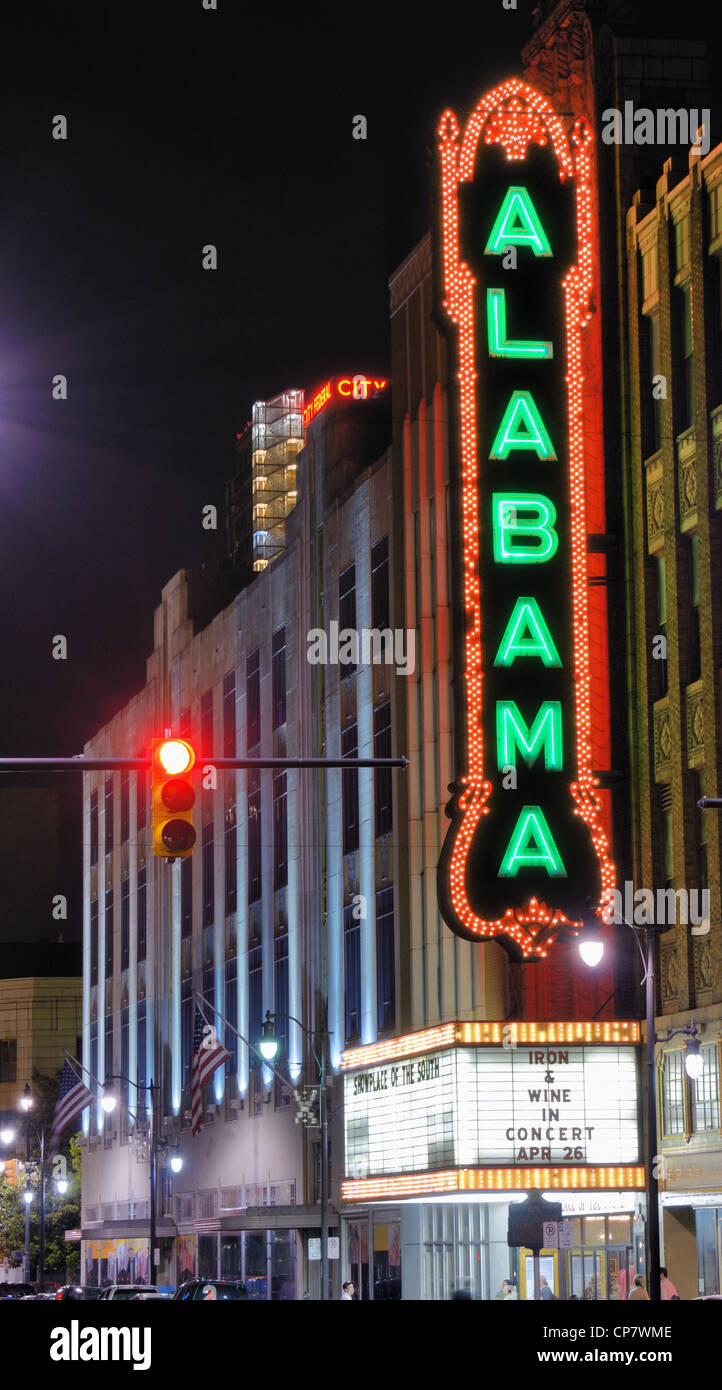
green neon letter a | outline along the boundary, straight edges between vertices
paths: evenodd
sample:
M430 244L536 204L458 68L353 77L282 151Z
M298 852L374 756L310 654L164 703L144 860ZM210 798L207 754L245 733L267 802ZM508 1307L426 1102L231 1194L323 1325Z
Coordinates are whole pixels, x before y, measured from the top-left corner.
M516 389L512 394L494 440L489 456L494 459L505 459L512 450L534 450L540 460L557 460L549 435L538 408L530 392Z
M561 667L562 663L557 649L538 603L534 597L518 597L501 641L494 662L494 666L511 666L518 656L533 656L539 658L546 667Z
M496 702L497 767L516 766L517 749L529 768L536 760L543 746L545 770L561 770L563 765L561 701L546 701L542 703L530 729L514 701L505 700Z
M523 806L499 870L499 877L514 877L521 867L545 868L551 877L566 877L566 871L550 828L540 806Z
M528 192L523 186L510 186L505 196L485 248L485 254L502 255L509 245L529 246L535 256L551 256L552 252L541 222Z

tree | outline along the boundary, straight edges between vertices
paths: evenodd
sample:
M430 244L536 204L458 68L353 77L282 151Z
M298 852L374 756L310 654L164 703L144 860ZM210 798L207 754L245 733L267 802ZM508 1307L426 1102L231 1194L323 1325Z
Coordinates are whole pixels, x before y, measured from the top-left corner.
M65 1241L65 1230L79 1228L82 1154L75 1135L70 1129L61 1137L60 1158L64 1160L64 1170L46 1154L45 1274L65 1281L68 1270L77 1270L79 1266L79 1245ZM32 1081L33 1105L31 1116L30 1170L28 1179L36 1194L30 1214L30 1244L31 1272L37 1269L39 1257L39 1150L38 1131L40 1123L45 1123L47 1146L59 1088L60 1071L53 1077L34 1072ZM0 1257L11 1260L13 1252L24 1249L25 1208L22 1196L26 1180L25 1173L16 1186L10 1184L4 1176L0 1178ZM15 1152L24 1169L26 1149L24 1116L17 1116ZM57 1194L53 1176L64 1175L69 1183L67 1193Z

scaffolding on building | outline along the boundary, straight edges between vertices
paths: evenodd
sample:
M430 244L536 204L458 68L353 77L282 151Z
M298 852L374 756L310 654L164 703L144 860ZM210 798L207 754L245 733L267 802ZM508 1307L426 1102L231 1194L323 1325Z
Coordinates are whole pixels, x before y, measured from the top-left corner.
M304 443L303 411L304 407L304 390L287 390L268 401L255 402L252 411L252 468L253 570L261 571L285 549L285 519L296 504L296 458Z

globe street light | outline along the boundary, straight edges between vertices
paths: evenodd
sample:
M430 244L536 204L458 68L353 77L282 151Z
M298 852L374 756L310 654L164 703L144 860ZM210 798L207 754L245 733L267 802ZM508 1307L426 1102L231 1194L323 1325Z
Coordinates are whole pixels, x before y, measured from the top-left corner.
M28 1209L34 1198L34 1194L31 1189L27 1188L23 1194L23 1198L25 1202Z
M263 1024L263 1030L262 1037L259 1042L259 1050L266 1061L271 1062L275 1060L278 1050L279 1043L275 1031L275 1024L271 1017L270 1011L267 1011L265 1020Z
M7 1127L0 1130L0 1140L4 1145L8 1145L15 1139L15 1133L14 1129Z
M183 1160L179 1153L170 1158L170 1166L172 1171L177 1174L182 1170L183 1164Z
M64 1195L67 1191L69 1185L67 1179L57 1179L55 1185L57 1191L59 1195Z

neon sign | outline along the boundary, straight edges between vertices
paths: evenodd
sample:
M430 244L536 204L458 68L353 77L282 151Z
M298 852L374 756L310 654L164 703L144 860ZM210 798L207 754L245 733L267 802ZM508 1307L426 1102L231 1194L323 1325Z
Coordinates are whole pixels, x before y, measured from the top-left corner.
M589 577L595 570L587 552L589 496L599 526L599 450L585 438L587 337L593 291L592 135L584 120L578 119L569 137L547 99L519 79L510 79L481 99L462 134L453 113L446 110L439 125L442 195L443 309L456 330L461 511L459 545L465 612L456 757L460 775L448 811L451 821L437 871L440 909L451 930L471 940L493 937L524 959L543 958L560 932L578 929L583 917L615 884L593 755L604 743L592 726ZM595 647L600 647L598 602L594 611Z
M308 426L318 413L335 397L359 400L368 399L377 395L388 386L387 379L378 379L359 374L352 377L348 376L329 380L315 392L304 410L304 427Z

